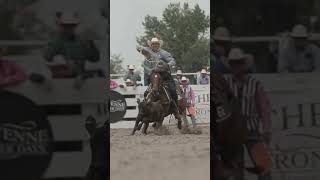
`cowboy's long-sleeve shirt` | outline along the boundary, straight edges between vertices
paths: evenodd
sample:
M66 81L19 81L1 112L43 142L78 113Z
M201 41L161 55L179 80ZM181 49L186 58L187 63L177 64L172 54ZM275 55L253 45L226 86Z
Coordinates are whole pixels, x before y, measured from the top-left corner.
M142 49L150 53L151 57L151 61L147 60L144 61L143 66L145 71L148 71L144 73L146 73L149 74L155 66L156 65L158 60L162 60L166 62L169 66L173 66L176 65L176 61L175 60L170 53L162 49L159 49L159 51L155 52L149 47L142 47L139 49Z

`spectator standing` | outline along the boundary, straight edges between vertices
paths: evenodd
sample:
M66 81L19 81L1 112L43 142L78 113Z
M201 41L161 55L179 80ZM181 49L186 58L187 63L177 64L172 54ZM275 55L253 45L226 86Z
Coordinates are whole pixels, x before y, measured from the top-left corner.
M214 70L217 72L224 73L228 73L229 71L228 65L226 61L227 58L226 58L228 54L232 44L231 37L230 33L228 29L224 27L218 27L215 31L213 35L213 52L214 66Z
M126 75L122 78L126 81L129 79L132 83L133 85L137 85L137 81L141 81L141 76L139 74L135 73L135 69L134 65L129 65L128 67L128 71Z
M45 49L44 53L44 57L48 62L49 67L52 71L53 77L61 77L59 78L68 77L74 77L79 75L84 71L85 65L85 61L97 62L100 58L100 53L92 40L83 40L77 35L76 35L75 31L80 22L77 13L65 12L63 13L57 13L57 22L60 29L58 37L50 42Z
M195 108L195 94L189 83L189 81L184 75L181 80L181 85L183 90L183 94L185 97L187 102L186 107L187 110L190 115L192 123L194 128L196 127L196 112L194 106Z
M233 48L230 52L228 58L228 62L231 68L232 75L226 78L232 91L234 96L239 99L241 105L242 113L247 125L248 135L248 139L245 144L251 158L254 163L257 170L259 174L258 179L261 180L270 180L271 176L270 172L271 166L271 160L266 145L270 143L271 137L271 118L270 120L271 112L270 103L268 98L260 81L256 79L248 74L248 69L251 65L246 56L240 48ZM241 158L244 164L244 154L243 152Z
M176 85L180 85L182 76L182 71L181 70L177 70L176 74L176 78L174 79L176 83Z
M293 72L297 73L308 72L320 71L320 49L315 45L311 43L308 39L309 35L306 27L300 24L294 26L291 33L289 38L283 40L280 46L279 53L278 72Z
M197 78L197 83L198 85L202 85L209 84L210 80L210 76L208 75L206 70L204 69L202 69L199 76Z

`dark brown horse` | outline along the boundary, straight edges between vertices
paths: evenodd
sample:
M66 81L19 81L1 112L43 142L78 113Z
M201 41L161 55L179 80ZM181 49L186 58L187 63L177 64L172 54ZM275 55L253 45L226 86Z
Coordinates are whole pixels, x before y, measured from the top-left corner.
M227 179L232 176L237 177L242 176L242 166L240 157L238 153L242 153L241 149L246 140L247 135L247 131L245 122L241 114L241 110L240 105L238 101L233 95L226 81L222 75L217 73L213 73L211 80L211 88L212 102L214 109L214 135L213 142L215 150L214 152L220 157L215 156L216 160L214 165L215 175L216 179Z
M178 128L180 129L182 128L181 121L182 123L180 112L178 107L179 106L174 104L173 100L170 95L168 89L168 85L164 82L163 81L161 76L160 73L155 72L151 74L150 81L149 92L146 98L147 102L150 101L155 101L159 100L162 106L164 117L169 116L167 115L173 114L178 121ZM187 122L185 122L186 126Z

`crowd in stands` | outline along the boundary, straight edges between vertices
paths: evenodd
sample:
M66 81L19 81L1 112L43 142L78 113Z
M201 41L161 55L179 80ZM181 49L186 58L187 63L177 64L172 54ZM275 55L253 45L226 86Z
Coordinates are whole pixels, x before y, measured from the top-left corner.
M122 79L124 83L120 85L121 87L130 86L134 87L143 85L141 81L142 78L141 78L140 74L135 71L135 66L133 65L128 65L128 70ZM200 70L202 71L197 72L193 75L189 75L188 82L192 85L205 85L210 83L210 73L209 68L205 69ZM174 77L175 77L175 81L181 84L181 81L182 77L186 77L187 75L184 74L181 69L178 69L175 74Z
M265 49L265 53L248 53L250 50L246 52L246 59L252 63L248 71L252 73L274 73L278 72L282 73L285 72L298 73L319 71L320 67L320 50L316 43L315 43L310 39L311 35L306 26L299 24L295 24L290 33L285 33L279 36L279 41L275 43L271 42L269 45L269 49ZM239 47L246 51L246 46L233 42L231 32L225 27L217 27L212 37L212 61L214 71L222 73L230 73L230 66L228 56L232 47Z

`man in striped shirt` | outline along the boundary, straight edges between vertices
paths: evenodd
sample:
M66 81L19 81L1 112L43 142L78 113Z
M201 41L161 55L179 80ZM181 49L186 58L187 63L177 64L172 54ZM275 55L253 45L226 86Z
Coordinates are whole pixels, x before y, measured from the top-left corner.
M248 141L246 142L246 146L252 159L259 171L259 180L265 180L271 178L270 173L266 172L271 168L263 163L259 162L260 156L268 156L265 158L269 159L270 158L266 150L264 154L258 154L258 158L256 155L256 145L265 144L263 143L269 144L271 137L270 105L269 100L260 82L248 74L248 69L251 65L249 62L247 57L240 48L233 48L230 52L228 58L228 62L230 66L231 71L232 75L225 77L235 97L238 98L241 103L241 107L242 113L245 119L249 133Z

